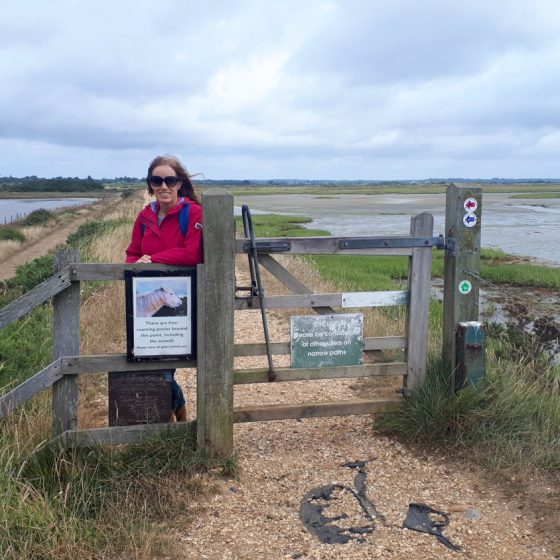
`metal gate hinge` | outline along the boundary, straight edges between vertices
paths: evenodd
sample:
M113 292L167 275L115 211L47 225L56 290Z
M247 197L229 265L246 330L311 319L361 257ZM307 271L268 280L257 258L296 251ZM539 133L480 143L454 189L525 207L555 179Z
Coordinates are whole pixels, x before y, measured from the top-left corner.
M338 243L339 250L366 249L387 248L404 248L427 247L435 247L439 250L446 250L447 254L454 257L456 247L455 238L445 238L442 233L437 237L405 237L383 238L367 238L345 239L340 239Z
M268 253L289 252L291 249L291 241L270 241L256 240L255 242L257 253ZM243 242L243 252L248 253L252 250L250 241Z

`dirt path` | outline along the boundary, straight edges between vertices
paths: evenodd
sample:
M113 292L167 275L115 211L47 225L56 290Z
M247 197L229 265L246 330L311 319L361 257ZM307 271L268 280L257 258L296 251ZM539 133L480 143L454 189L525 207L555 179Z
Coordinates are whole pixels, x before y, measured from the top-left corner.
M239 480L223 481L217 494L211 500L191 503L194 521L176 535L183 555L178 557L214 560L223 559L383 559L407 560L414 558L445 560L463 557L491 560L553 559L560 551L533 529L540 522L522 504L511 501L482 475L450 459L404 445L393 439L374 434L369 415L338 418L292 420L234 425L234 444L240 467ZM376 527L370 534L346 533L352 539L346 544L323 544L305 527L300 518L300 507L305 495L312 490L333 483L354 487L358 471L345 464L365 460L366 496L384 518L368 521L355 498L346 490L335 500L321 503L329 506L322 512L325 517L347 516L330 522L341 527ZM235 386L235 407L259 404L359 399L360 382L348 380L325 381ZM402 529L410 502L419 502L450 513L450 522L442 533L464 552L453 552L431 535ZM259 311L245 311L236 314L236 342L262 342ZM273 341L289 340L289 322L281 314L269 313L270 330ZM178 378L187 389L191 416L195 417L196 380L194 371L180 370ZM266 358L238 358L235 367L266 367ZM287 365L287 357L275 357L275 366Z
M24 248L1 263L0 272L0 280L5 280L14 276L17 267L41 256L45 255L58 245L65 243L68 236L76 231L84 223L98 217L102 212L106 206L106 202L99 202L81 210L80 215L73 220L60 226L52 226L52 229L41 239Z

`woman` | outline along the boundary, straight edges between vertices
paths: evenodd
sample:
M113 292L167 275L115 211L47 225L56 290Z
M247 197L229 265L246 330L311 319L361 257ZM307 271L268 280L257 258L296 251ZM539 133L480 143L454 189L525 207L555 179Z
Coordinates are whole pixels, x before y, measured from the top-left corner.
M155 158L148 167L147 182L149 195L155 195L155 201L149 204L140 212L133 227L132 240L126 251L126 263L155 263L192 266L201 263L203 258L202 237L202 210L188 173L182 163L175 156L163 155ZM171 384L172 392L172 410L177 421L186 421L186 404L182 390L174 378L175 370L169 370L166 375ZM187 205L188 221L186 229L184 217Z

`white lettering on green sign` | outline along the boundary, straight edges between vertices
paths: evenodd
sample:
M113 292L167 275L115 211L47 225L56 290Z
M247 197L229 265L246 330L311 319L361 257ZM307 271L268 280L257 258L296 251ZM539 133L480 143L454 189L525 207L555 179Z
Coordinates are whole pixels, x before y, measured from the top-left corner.
M348 365L358 365L362 363L363 343L363 314L359 313L343 314L312 316L291 316L291 348L292 368L306 368Z

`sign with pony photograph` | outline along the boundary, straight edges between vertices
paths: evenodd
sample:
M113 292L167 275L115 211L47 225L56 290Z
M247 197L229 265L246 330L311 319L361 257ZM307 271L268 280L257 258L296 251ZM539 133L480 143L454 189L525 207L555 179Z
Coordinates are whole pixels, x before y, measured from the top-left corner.
M129 270L125 272L127 339L127 357L129 361L165 359L194 359L196 355L196 269L188 269L159 271L147 270Z

